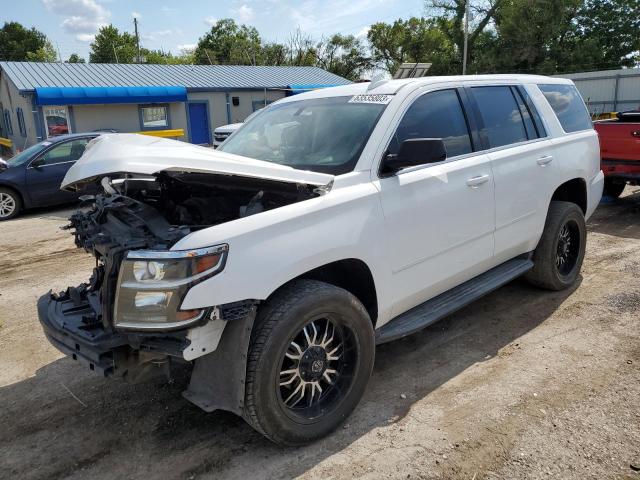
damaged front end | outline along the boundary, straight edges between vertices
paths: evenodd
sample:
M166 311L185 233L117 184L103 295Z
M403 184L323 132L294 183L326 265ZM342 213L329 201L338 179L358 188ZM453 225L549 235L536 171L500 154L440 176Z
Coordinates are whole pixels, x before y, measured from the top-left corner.
M96 265L88 282L60 293L44 295L38 302L39 317L47 336L53 345L74 359L105 376L121 377L134 383L160 371L167 371L171 361L187 362L203 357L202 365L211 363L213 356L217 365L224 365L216 374L211 367L196 366L190 389L185 396L206 410L221 408L237 412L243 403L242 388L246 357L238 357L238 352L246 352L258 302L248 299L225 305L211 305L196 309L182 310L181 305L188 290L194 285L222 272L229 256L229 246L225 244L190 250L171 250L172 246L192 232L317 196L309 186L264 180L197 173L170 172L149 176L132 178L128 173L115 180L100 178L105 193L83 199L85 207L73 214L67 227L75 237L75 244L95 256ZM212 375L229 388L229 400L216 403L202 393L202 382L194 381ZM211 356L218 348L224 330L227 346Z

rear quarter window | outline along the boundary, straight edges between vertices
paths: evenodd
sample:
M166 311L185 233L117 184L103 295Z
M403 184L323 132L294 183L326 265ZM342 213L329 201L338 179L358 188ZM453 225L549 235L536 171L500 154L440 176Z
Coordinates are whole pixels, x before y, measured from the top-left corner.
M580 95L575 86L571 85L551 84L545 84L543 85L538 85L543 94L555 113L564 131L568 133L591 129L594 127L586 107Z

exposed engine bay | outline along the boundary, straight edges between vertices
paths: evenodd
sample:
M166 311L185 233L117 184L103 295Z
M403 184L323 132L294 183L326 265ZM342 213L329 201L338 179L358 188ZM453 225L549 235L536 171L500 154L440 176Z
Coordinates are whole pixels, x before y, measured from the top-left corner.
M319 195L310 186L242 177L196 173L183 173L163 172L154 177L121 178L113 181L105 177L101 183L107 192L90 197L83 197L85 206L93 201L93 207L87 211L80 211L72 215L70 228L75 230L77 245L94 254L94 247L103 243L106 237L113 239L128 237L125 242L144 243L131 248L169 248L181 238L194 231L312 198ZM98 253L103 253L99 247Z

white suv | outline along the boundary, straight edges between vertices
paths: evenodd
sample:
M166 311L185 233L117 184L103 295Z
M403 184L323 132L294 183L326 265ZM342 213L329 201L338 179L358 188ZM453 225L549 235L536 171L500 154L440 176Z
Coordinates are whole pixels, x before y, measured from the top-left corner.
M304 444L325 435L346 419L362 397L374 364L375 345L414 333L522 274L540 288L559 290L571 286L578 276L585 250L585 221L598 205L603 187L597 137L581 97L570 80L532 76L511 75L419 78L337 87L291 97L272 104L215 151L178 142L137 135L104 135L90 143L83 158L70 169L63 185L68 190L99 181L104 191L70 219L77 245L96 255L98 265L88 283L39 300L39 317L52 344L99 373L135 381L168 362L193 362L193 373L185 397L206 411L222 409L237 413L274 442L289 445Z

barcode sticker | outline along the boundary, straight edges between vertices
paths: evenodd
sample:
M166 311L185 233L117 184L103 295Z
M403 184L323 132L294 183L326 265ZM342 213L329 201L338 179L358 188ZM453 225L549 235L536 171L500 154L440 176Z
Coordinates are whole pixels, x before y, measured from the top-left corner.
M350 99L348 103L359 103L382 104L387 104L391 101L393 97L392 95L378 94L359 94L361 95L356 95Z

